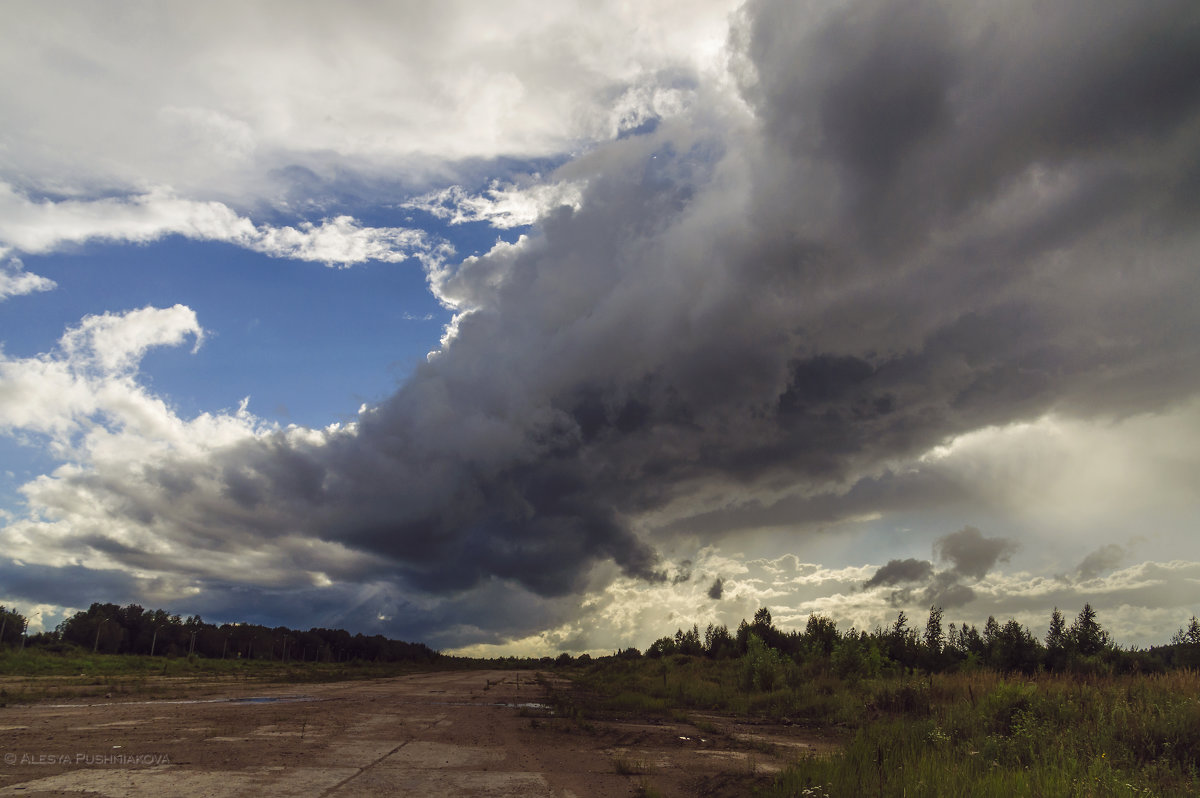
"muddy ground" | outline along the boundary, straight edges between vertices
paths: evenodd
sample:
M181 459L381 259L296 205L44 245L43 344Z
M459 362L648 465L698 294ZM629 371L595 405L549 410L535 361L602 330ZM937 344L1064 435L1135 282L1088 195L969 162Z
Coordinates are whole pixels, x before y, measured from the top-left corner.
M830 750L829 742L794 727L752 725L717 716L692 716L687 723L563 718L546 706L547 677L528 671L458 671L426 673L372 681L306 685L198 687L187 699L140 701L131 696L0 708L0 796L98 795L107 796L146 795L187 798L238 796L546 796L743 795L764 784L794 757Z

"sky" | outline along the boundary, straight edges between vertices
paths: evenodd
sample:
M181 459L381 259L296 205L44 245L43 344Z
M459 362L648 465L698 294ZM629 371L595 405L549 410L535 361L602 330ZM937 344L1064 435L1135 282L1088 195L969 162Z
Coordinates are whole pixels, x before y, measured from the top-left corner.
M1200 609L1200 5L1187 0L1136 3L727 0L626 2L28 3L6 0L0 40L0 526L0 600L46 630L94 601L139 604L220 622L349 628L472 655L554 655L642 647L682 626L737 623L766 605L780 628L801 628L814 612L861 630L944 607L946 623L1016 618L1042 637L1055 606L1071 619L1087 602L1122 646L1163 644Z

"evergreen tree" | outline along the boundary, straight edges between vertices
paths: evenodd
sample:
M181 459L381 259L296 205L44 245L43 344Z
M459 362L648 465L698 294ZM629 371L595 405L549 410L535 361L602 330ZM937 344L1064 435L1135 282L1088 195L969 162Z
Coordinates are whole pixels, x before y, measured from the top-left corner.
M1171 661L1178 667L1195 668L1200 667L1200 621L1193 615L1186 630L1182 628L1172 636L1171 645L1177 649L1169 654Z
M737 656L737 643L725 625L717 626L709 624L705 632L704 645L705 654L711 658L717 659L727 657Z
M989 615L983 632L983 642L990 650L999 641L1000 631L1000 627L994 616Z
M882 641L886 648L887 655L896 662L907 667L916 667L919 663L918 639L915 630L908 629L908 619L905 613L901 610L891 628L882 634Z
M748 640L751 633L751 625L743 618L740 623L736 632L735 639L738 655L744 655L748 649Z
M930 613L925 628L923 640L925 646L931 654L938 655L942 652L944 640L942 625L943 611L941 607L935 605L930 607Z
M1171 645L1191 645L1200 644L1200 621L1193 615L1186 630L1181 628L1171 639Z
M763 629L767 629L772 627L772 616L767 607L762 607L755 613L752 625L756 627L756 631Z
M694 656L698 656L704 653L704 648L701 642L698 627L694 624L691 630L685 632L681 629L677 630L675 637L675 648L677 653Z
M1040 645L1031 633L1015 619L1011 619L999 630L991 664L1001 671L1021 671L1025 673L1034 673L1041 658Z
M1045 640L1046 653L1045 658L1046 667L1052 671L1061 671L1067 666L1069 658L1070 635L1063 616L1059 609L1055 607L1051 616L1049 628Z
M773 626L771 612L765 607L761 607L755 614L751 628L754 633L759 636L764 644L771 648L782 651L790 648L788 637L784 633Z
M1045 645L1048 651L1053 652L1064 650L1068 644L1069 640L1064 618L1060 610L1056 606L1052 613L1048 632L1045 641Z
M982 635L982 641L983 645L981 656L984 662L991 664L995 661L995 656L1000 638L1000 627L994 616L990 615L987 620Z
M1085 603L1084 607L1077 617L1070 631L1070 639L1074 650L1083 656L1092 656L1100 653L1111 646L1110 638L1107 632L1101 628L1096 619L1096 613L1089 603Z

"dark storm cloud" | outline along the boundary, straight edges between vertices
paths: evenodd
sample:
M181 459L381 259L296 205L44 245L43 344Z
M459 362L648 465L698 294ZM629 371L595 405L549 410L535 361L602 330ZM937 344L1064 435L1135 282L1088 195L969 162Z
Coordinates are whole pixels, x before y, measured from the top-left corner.
M985 200L1029 166L1135 154L1142 147L1174 143L1193 119L1200 99L1200 28L1197 8L1186 0L1167 0L1127 6L1064 2L1049 8L1028 2L993 6L970 4L860 2L838 5L822 16L799 4L768 0L747 5L749 91L774 138L802 161L816 154L841 172L848 201L871 232L888 241L918 241L926 228L976 201ZM1180 177L1158 169L1167 164L1128 164L1125 173L1149 169L1132 183L1146 189L1150 179L1169 178L1154 191L1172 198ZM1193 166L1195 151L1182 156Z
M714 600L719 600L723 597L724 589L724 585L723 580L719 577L717 577L709 588L707 592L708 597Z
M1116 544L1107 544L1088 554L1077 567L1076 572L1079 579L1092 579L1105 572L1120 566L1127 556L1126 548Z
M959 582L957 577L946 571L937 575L930 584L923 589L912 587L905 587L890 592L886 599L889 605L896 608L910 606L917 601L926 606L937 606L946 609L962 607L974 600L976 596L974 589Z
M1016 542L1002 537L987 538L977 529L969 525L960 530L940 538L934 543L934 553L942 561L951 563L954 567L950 570L954 575L978 579L984 577L1000 560L1007 561L1017 548Z
M832 524L844 518L870 513L912 512L928 506L964 507L968 496L961 484L936 471L911 469L900 472L888 470L877 476L863 477L845 492L810 495L788 495L768 500L750 498L715 509L686 515L665 525L661 531L672 533L689 533L706 538L746 529L801 529Z
M898 587L888 595L888 602L893 606L909 605L918 594L923 602L945 608L961 607L976 598L974 590L963 582L980 580L1000 561L1006 561L1016 549L1015 542L1002 537L987 538L976 528L968 526L960 530L937 539L934 544L935 558L952 566L936 573L933 562L912 558L891 560L862 585L864 589L879 587Z
M195 613L212 622L244 622L307 628L315 627L342 628L366 634L380 634L398 639L424 642L436 649L448 649L476 643L500 643L527 633L530 627L544 629L561 623L568 618L564 608L527 591L515 590L490 580L469 593L419 605L407 600L399 586L382 581L320 588L310 586L285 589L271 589L220 582L201 596L187 598L185 613ZM181 602L167 602L169 610L180 611Z
M974 590L968 586L957 583L952 583L942 586L936 585L927 590L925 594L925 599L931 606L935 605L947 609L961 607L973 601L976 595Z
M440 478L422 516L357 480L346 486L357 507L377 506L378 523L346 525L343 538L400 561L423 588L466 588L488 575L513 579L544 595L575 590L594 561L611 558L630 575L663 578L652 544L630 520L711 484L855 484L880 462L917 453L962 431L1037 415L1061 402L1086 404L1092 412L1123 409L1122 391L1096 394L1096 383L1144 361L1142 346L1097 344L1119 330L1125 341L1150 340L1125 321L1093 314L1118 301L1145 321L1161 296L1142 303L1114 293L1083 299L1069 291L1072 279L1123 266L1073 254L1048 292L1034 279L1039 257L1105 234L1105 226L1142 214L1170 155L1147 159L1146 144L1175 142L1196 114L1198 95L1181 78L1193 65L1177 20L1195 15L1186 4L1156 6L1148 18L1083 6L1055 14L1031 45L1070 79L1064 91L1096 94L1113 75L1127 75L1101 103L1115 116L1141 108L1148 116L1126 123L1073 101L1008 55L1030 18L932 5L860 4L815 19L791 3L762 2L745 8L747 95L757 109L765 139L729 138L718 128L660 125L647 134L618 142L570 168L590 179L581 209L552 216L526 247L465 264L444 285L449 298L480 308L463 320L455 343L365 421L348 459L375 448L373 463L414 460ZM944 538L938 551L959 578L979 578L1013 547L969 529ZM1036 168L1061 169L1076 181L1033 219L1013 214L1001 195ZM727 151L751 152L747 172L722 170ZM1164 286L1196 283L1194 275L1169 269L1157 275ZM729 183L749 189L745 209L723 201ZM440 403L437 436L412 426L429 414ZM1197 349L1185 335L1172 348L1194 363ZM1166 36L1167 56L1145 45L1158 30ZM1096 36L1079 44L1079 19L1087 19ZM1081 302L1093 329L1080 335ZM929 247L935 229L952 245ZM1188 314L1168 312L1178 324L1195 325Z
M671 578L672 584L682 584L690 581L692 574L692 561L684 559L678 566L676 572Z
M933 566L930 562L913 558L903 559L895 559L880 567L872 577L864 583L863 587L867 589L878 586L893 586L908 583L925 581L933 575Z
M162 583L152 579L140 579L124 571L115 569L95 569L74 565L56 567L30 564L18 564L6 559L0 559L0 581L7 595L18 596L27 601L68 607L85 608L94 602L124 603L136 600L162 587Z
M284 431L228 449L212 461L157 464L112 508L141 507L158 534L220 550L298 534L365 553L402 588L456 598L510 584L543 598L587 590L598 565L611 561L625 575L661 582L669 577L644 516L652 511L703 541L761 522L836 521L869 506L902 506L904 484L918 484L931 502L956 500L955 488L887 469L967 431L1055 412L1092 416L1154 410L1200 388L1200 270L1194 269L1200 104L1200 7L1192 2L1011 4L853 3L817 10L786 0L748 3L736 32L738 75L757 122L742 127L704 109L603 146L562 167L556 177L588 180L581 208L556 211L525 241L430 275L441 298L463 310L453 342L351 427L313 441ZM979 579L1013 551L1011 543L966 527L937 543L949 576L926 587L948 607L970 600L964 580ZM689 523L692 499L719 492L736 497ZM885 586L903 570L931 578L919 560L882 568L872 579Z

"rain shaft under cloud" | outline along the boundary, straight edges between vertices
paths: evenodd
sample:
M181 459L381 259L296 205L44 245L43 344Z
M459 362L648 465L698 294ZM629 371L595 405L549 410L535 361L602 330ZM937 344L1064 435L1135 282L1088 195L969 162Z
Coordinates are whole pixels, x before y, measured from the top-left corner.
M177 574L199 587L265 577L246 568L257 552L286 557L292 573L380 587L402 610L454 596L464 616L499 585L544 598L598 589L615 574L664 583L676 573L661 548L684 537L699 545L729 539L768 516L839 519L879 511L921 455L963 433L1055 413L1089 420L1159 410L1196 394L1200 377L1200 273L1197 269L1200 168L1200 12L1193 3L1154 2L1127 8L1074 1L1056 6L861 2L824 9L788 2L750 2L732 23L730 67L739 95L702 85L693 104L642 133L600 143L546 178L583 186L572 204L545 215L527 236L477 257L427 263L431 290L457 314L444 346L387 400L366 408L353 424L318 431L254 428L225 444L158 453L118 473L87 463L44 477L28 495L62 547L83 545L111 567ZM939 555L958 577L980 578L1009 550L965 530L944 539ZM872 578L880 586L927 580L933 567L914 560L889 563ZM240 566L214 562L212 550L245 555ZM86 491L91 509L60 504ZM279 574L279 588L299 589L294 576ZM927 501L949 500L933 485ZM34 520L9 525L32 534Z

